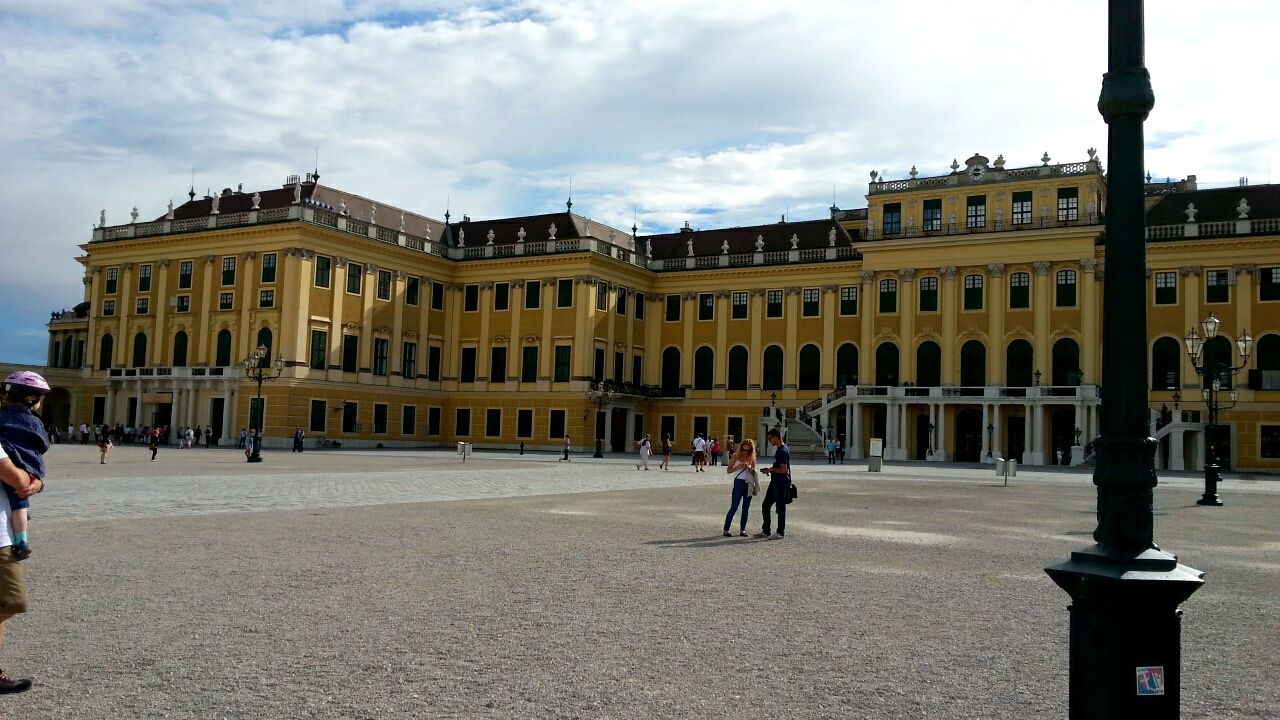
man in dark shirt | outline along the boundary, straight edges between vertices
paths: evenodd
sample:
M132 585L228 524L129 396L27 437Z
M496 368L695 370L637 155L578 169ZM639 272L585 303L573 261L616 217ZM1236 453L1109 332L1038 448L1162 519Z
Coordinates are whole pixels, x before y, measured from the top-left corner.
M767 440L774 448L773 465L760 471L769 474L771 478L762 504L763 522L762 531L756 537L767 538L771 536L771 508L776 504L778 520L777 537L782 539L785 534L786 505L790 497L791 478L790 473L790 454L788 446L783 443L779 430L773 429L767 433Z

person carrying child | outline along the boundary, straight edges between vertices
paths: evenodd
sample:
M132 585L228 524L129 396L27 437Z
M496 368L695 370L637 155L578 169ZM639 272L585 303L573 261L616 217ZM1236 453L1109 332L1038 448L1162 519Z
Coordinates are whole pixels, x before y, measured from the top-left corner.
M41 375L30 371L19 371L8 376L3 383L3 401L0 405L0 446L15 465L43 483L46 473L43 455L49 450L50 440L36 411L50 390L48 383ZM27 510L30 502L17 494L13 488L6 484L5 492L11 511L13 542L11 553L15 560L23 560L31 555L28 533Z

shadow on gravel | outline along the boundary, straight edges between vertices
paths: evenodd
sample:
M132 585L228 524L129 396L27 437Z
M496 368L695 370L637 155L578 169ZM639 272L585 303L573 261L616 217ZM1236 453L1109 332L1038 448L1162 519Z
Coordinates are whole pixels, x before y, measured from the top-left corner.
M646 541L645 544L669 548L700 548L739 544L749 544L758 539L749 537L745 538L735 536L726 538L718 534L713 536L683 539Z

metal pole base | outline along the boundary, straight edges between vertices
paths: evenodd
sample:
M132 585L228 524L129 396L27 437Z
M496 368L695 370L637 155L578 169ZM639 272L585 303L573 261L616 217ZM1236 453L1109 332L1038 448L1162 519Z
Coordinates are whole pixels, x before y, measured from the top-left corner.
M1215 493L1212 495L1206 494L1195 503L1202 506L1223 506L1224 504Z
M263 461L261 455L254 454L247 457L247 462L254 463L258 463Z
M1219 466L1212 461L1205 466L1205 488L1201 499L1197 501L1197 504L1203 506L1222 506L1223 502L1219 498L1217 492L1217 487L1221 479Z

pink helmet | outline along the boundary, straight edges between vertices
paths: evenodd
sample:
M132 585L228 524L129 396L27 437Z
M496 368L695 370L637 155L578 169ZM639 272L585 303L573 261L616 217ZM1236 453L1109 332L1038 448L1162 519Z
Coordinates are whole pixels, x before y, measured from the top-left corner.
M48 383L40 374L30 371L19 371L9 375L4 381L5 390L7 391L16 387L24 387L39 393L48 393L51 389Z

